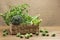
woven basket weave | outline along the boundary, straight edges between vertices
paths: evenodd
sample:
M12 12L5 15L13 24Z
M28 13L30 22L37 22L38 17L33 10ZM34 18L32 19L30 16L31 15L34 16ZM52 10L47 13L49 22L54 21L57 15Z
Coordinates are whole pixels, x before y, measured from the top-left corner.
M30 25L21 24L19 25L11 25L10 30L11 34L15 34L19 33L23 34L28 33L34 33L39 32L39 25L32 25L28 24Z

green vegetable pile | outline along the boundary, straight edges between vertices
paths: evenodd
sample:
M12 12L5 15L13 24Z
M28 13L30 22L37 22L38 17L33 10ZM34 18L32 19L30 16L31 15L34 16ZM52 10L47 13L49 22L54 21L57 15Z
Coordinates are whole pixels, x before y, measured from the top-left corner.
M27 40L28 39L31 37L32 37L32 33L28 34L27 32L25 35L23 35L19 33L18 34L17 32L16 37L24 38L24 36Z
M28 14L28 8L31 7L27 4L22 4L20 5L11 7L10 10L3 14L0 14L0 16L2 16L5 21L6 24L9 25L11 24L18 25L21 23L30 24L38 25L42 20L39 19L38 16L35 16L33 17Z
M49 32L47 31L49 30L40 30L40 33L43 33L40 35L45 36L50 36ZM56 35L57 34L52 34L51 37L55 37Z
M39 36L39 34L41 33L41 36L47 37L52 36L50 37L55 37L57 35L55 34L49 34L48 30L40 30L40 33L39 32L37 32L33 35L33 33L28 33L24 34L18 33L17 32L16 37L29 39L29 38L34 36L34 35ZM7 30L8 29L4 29L3 31L3 35L4 37L8 35L9 34Z

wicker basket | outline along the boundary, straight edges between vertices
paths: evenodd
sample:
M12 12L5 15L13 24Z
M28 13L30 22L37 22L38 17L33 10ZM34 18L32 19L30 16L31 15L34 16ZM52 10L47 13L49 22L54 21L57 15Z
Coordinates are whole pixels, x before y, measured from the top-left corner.
M39 32L39 25L33 25L27 24L29 25L23 24L19 24L21 25L11 25L10 30L11 34L14 34L12 35L19 33L25 34L26 33L34 33Z

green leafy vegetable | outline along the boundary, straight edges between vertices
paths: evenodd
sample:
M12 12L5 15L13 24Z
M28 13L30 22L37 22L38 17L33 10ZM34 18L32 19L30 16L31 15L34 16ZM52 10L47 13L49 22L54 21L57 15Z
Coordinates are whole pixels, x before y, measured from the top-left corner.
M35 15L35 18L34 16L32 20L33 24L37 25L43 20L39 20L37 15L36 17Z
M29 15L28 14L28 9L29 5L27 4L23 4L21 5L16 6L9 8L11 9L4 14L0 14L0 16L2 16L6 24L9 26L11 23L16 25L17 24L23 23L28 24L40 25L38 24L41 23L42 20L38 18L38 16L33 17ZM18 17L18 15L19 15L19 16ZM16 22L16 20L17 20L17 21Z

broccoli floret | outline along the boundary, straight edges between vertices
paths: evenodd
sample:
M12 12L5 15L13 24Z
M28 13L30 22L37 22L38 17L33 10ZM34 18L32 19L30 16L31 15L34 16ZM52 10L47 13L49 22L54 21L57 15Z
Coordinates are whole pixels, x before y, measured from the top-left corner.
M18 24L22 23L22 17L18 15L14 16L13 16L11 20L11 23L15 25L20 25Z

